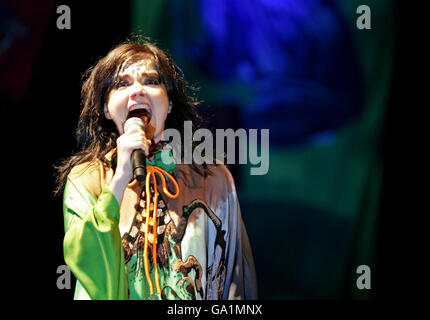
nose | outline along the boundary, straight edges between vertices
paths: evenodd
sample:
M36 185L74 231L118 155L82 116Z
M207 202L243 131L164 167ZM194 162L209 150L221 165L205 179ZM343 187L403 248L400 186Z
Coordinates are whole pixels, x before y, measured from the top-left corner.
M142 86L136 82L135 83L132 87L132 89L130 93L130 98L143 97L145 96L145 92Z

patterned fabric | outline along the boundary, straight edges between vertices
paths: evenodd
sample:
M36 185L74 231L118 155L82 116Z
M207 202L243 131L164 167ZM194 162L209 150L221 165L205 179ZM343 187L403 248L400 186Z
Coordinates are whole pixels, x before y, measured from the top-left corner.
M155 284L152 250L153 240L151 219L146 230L146 192L142 184L127 188L120 207L108 187L114 173L99 162L76 166L69 175L64 195L64 211L65 225L64 252L65 260L77 279L74 299L179 299L183 300L198 299L257 299L257 293L254 264L251 249L241 215L232 177L224 165L209 166L212 174L205 178L197 173L188 165L175 165L172 171L181 191L176 199L166 197L158 182L157 221L157 269L160 282L161 294L151 293L144 269L143 245L146 231L149 242L148 255L150 277ZM173 182L168 179L167 184L169 191L173 188ZM151 184L150 195L154 200L155 190Z

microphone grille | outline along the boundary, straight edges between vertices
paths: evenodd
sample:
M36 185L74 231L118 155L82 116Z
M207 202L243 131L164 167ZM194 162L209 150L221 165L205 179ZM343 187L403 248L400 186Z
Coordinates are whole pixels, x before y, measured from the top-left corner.
M143 121L140 118L136 117L132 117L127 120L126 121L124 125L124 132L128 131L129 130L135 126L137 126L141 129L143 130L145 129L145 125Z

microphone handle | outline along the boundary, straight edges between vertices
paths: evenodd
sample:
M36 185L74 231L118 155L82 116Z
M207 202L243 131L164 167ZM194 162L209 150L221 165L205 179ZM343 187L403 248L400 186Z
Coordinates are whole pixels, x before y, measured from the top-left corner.
M144 153L142 149L137 149L133 151L131 156L134 176L139 182L143 181L146 177L146 158Z

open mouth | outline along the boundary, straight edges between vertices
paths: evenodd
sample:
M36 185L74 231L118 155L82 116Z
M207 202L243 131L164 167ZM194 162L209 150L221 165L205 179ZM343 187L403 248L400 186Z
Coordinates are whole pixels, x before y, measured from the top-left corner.
M144 123L148 124L151 118L152 114L151 109L148 104L144 103L142 104L136 104L132 105L130 109L129 108L129 113L127 117L127 119L131 118L132 117L136 117L141 118L144 122ZM142 119L142 117L146 117L148 119Z

